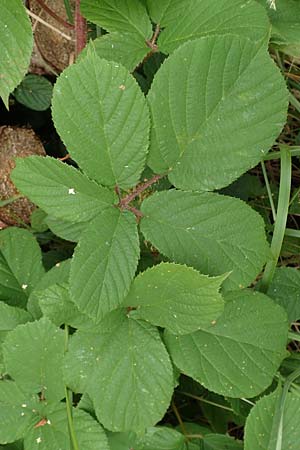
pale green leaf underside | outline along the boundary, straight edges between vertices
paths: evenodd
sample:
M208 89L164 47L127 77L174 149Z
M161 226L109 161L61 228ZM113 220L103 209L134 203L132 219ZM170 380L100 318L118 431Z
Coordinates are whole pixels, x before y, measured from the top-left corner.
M172 184L179 188L187 190L213 190L228 185L246 171L256 165L268 151L279 134L286 120L287 104L287 92L284 80L264 47L255 45L249 40L228 35L209 37L187 43L174 52L163 65L155 77L148 97L151 110L153 123L149 161L150 167L157 173L169 171L169 178Z
M65 377L67 382L72 386L86 389L91 397L99 420L107 429L114 431L144 431L145 427L154 425L164 414L170 402L173 390L173 374L170 360L156 328L146 323L133 320L127 317L123 311L114 311L106 317L95 334L80 332L71 340L69 352L66 358Z
M25 393L19 388L15 382L11 381L0 381L0 443L4 444L13 442L23 437L27 430L36 423L34 416L32 412L32 408L36 407L38 400L35 395L29 395Z
M208 327L206 331L198 331L189 335L181 336L176 336L166 331L166 343L175 364L181 371L196 380L210 390L219 394L231 397L253 397L257 395L269 386L281 362L286 355L285 345L286 347L288 326L286 315L282 309L267 297L261 294L244 291L227 294L224 312L215 325Z
M113 204L115 198L114 194L107 189L90 180L77 169L51 157L45 157L34 156L18 159L16 166L12 174L12 178L18 189L51 216L72 222L83 222L91 219L98 213Z
M47 216L45 220L50 230L56 235L60 237L65 240L73 242L78 242L82 233L85 229L88 226L89 222L79 222L75 223L70 221L65 221L51 216Z
M276 392L259 400L251 411L246 423L245 436L245 450L265 450L271 448L283 450L299 450L300 434L299 424L300 418L300 398L288 392L285 402L283 412L282 435L281 447L276 447L277 433L272 432L273 419L275 412L276 404L279 394L277 390Z
M93 327L93 321L88 317L78 310L76 304L71 301L70 297L68 283L62 284L54 284L43 290L39 291L35 291L35 297L38 301L43 315L53 322L56 326L60 326L66 324L75 328L82 328L84 329Z
M90 21L97 24L110 32L123 32L136 34L145 39L150 39L152 34L152 28L150 20L144 7L139 0L81 0L81 10L83 15Z
M71 297L81 311L97 321L101 320L105 314L118 307L122 302L127 294L137 266L139 254L139 242L135 217L130 213L123 213L115 208L110 208L94 219L82 234L72 260L70 279L70 287Z
M0 40L1 44L0 55L0 96L8 109L8 99L9 95L22 80L27 71L29 65L33 44L33 38L31 28L31 24L21 0L1 0L0 32Z
M14 306L25 307L28 296L45 272L42 264L40 247L31 233L23 229L11 227L0 232L0 299Z
M144 216L141 221L141 229L146 239L150 241L159 251L175 262L190 265L202 273L212 275L220 275L228 272L232 272L224 282L224 287L230 289L248 286L256 277L266 261L269 250L266 240L263 221L259 215L241 200L212 193L194 193L171 190L166 192L156 193L144 201L141 209Z
M283 267L276 270L268 291L268 295L277 303L281 305L286 311L290 322L297 321L300 317L300 270L295 268L289 267Z
M99 58L94 51L90 51L88 55L75 64L67 68L55 83L52 106L54 124L69 152L86 174L91 178L106 186L113 186L117 185L124 189L136 185L144 167L149 141L149 113L145 99L132 75L122 66L118 63Z
M202 274L191 268L170 263L163 263L153 267L140 274L134 281L126 298L124 304L127 306L138 307L136 312L138 317L151 323L154 325L166 328L174 334L187 334L205 327L218 318L224 309L222 296L219 292L221 284L225 277L210 278Z
M179 0L165 0L158 2L154 0L147 0L150 10L151 16L165 28L158 39L159 48L165 53L169 53L173 51L186 41L209 35L220 35L231 34L247 38L254 41L266 40L270 27L265 9L259 5L255 1L239 0L188 0L183 2Z
M90 44L90 46L95 49L96 54L101 58L103 58L109 61L114 61L121 64L131 72L142 62L146 55L150 52L150 48L146 45L145 40L141 39L141 37L132 33L119 33L115 32L115 33L106 34L94 40Z
M64 351L64 333L53 325L48 319L43 318L39 321L34 322L23 325L20 325L8 334L3 344L3 352L5 365L9 374L17 383L22 388L27 391L36 393L43 392L45 397L49 401L58 401L64 397L64 385L62 377L62 362Z

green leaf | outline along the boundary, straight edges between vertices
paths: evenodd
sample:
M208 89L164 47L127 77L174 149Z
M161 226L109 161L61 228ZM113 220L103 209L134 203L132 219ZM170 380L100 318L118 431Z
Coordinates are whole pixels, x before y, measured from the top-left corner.
M3 331L7 332L12 330L20 324L24 324L32 319L31 315L23 309L7 305L6 303L0 301L0 331L3 332Z
M70 300L69 287L67 283L62 284L55 284L41 291L35 291L35 297L39 300L39 304L43 315L53 322L56 326L60 326L66 324L76 328L84 329L93 327L93 321L78 310L77 306Z
M105 314L118 307L123 301L128 292L137 267L139 252L139 241L135 218L132 213L124 213L115 208L111 208L95 218L81 236L79 243L75 250L72 260L70 278L70 286L71 298L82 312L97 321L101 320Z
M71 260L66 260L58 263L53 267L42 277L29 297L27 305L27 309L32 315L35 319L39 319L42 315L42 312L39 305L39 292L49 287L58 283L63 283L68 281L69 277Z
M144 216L141 221L141 229L146 239L150 241L159 251L175 262L191 265L202 273L212 275L220 275L226 272L232 273L225 281L223 286L228 289L235 289L239 287L245 287L255 279L266 261L269 251L265 236L263 219L247 205L238 199L211 193L194 193L171 190L166 192L156 193L144 201L141 209Z
M299 58L300 54L300 5L298 1L292 0L276 0L276 10L274 10L267 5L265 0L257 0L266 7L272 26L271 43L281 51L289 55Z
M281 305L286 311L290 322L296 322L300 317L300 271L295 268L287 267L277 268L276 270L268 291L268 295L277 303Z
M95 49L96 54L101 58L103 58L109 61L114 61L121 64L131 72L142 62L145 57L151 50L147 45L144 40L140 38L137 34L129 33L119 33L115 32L115 33L106 34L92 41L89 46Z
M203 450L243 450L243 443L240 441L235 440L231 437L219 434L209 434L204 437L203 442ZM253 449L250 450L254 450L254 447Z
M151 17L154 21L162 26L163 30L158 40L159 48L165 53L170 53L187 41L209 35L219 35L223 36L229 34L244 37L254 41L266 40L270 26L265 10L254 1L245 2L245 0L188 0L183 2L179 0L163 0L158 2L154 0L147 0Z
M0 232L0 298L9 304L15 306L25 307L26 305L28 296L45 272L42 264L40 247L34 237L29 231L18 228L10 227Z
M98 419L107 429L114 431L130 431L143 432L145 427L152 426L162 418L170 402L173 390L173 376L172 367L167 353L156 328L144 322L129 319L123 311L114 311L105 317L95 334L78 331L71 341L65 363L65 377L68 384L74 388L81 384L83 388L87 390L93 402Z
M110 450L105 432L99 423L95 420L87 413L81 410L77 409L73 413L74 421L74 428L80 449L85 450Z
M33 74L28 74L21 83L16 89L13 94L17 101L22 104L31 109L37 111L43 111L49 108L51 104L51 100L53 88L52 84L44 77Z
M144 437L140 438L135 445L135 450L186 450L185 436L173 429L165 427L154 427L148 429Z
M0 94L6 107L8 108L8 101L9 95L21 81L27 71L30 61L31 54L33 46L33 38L31 28L31 24L21 0L1 0L0 34L1 49L0 54Z
M134 448L134 446L136 442L136 437L135 433L131 432L117 433L107 432L107 434L109 445L110 450L123 450L127 448Z
M56 235L60 237L65 240L73 242L78 242L82 233L88 225L88 222L79 222L75 223L61 220L51 216L47 216L45 220L50 230Z
M64 384L62 378L62 361L64 353L64 333L53 325L48 319L44 318L39 321L20 325L8 334L3 344L3 352L5 365L9 374L17 383L19 387L29 392L42 393L48 401L56 401L64 398Z
M217 321L215 325L207 327L206 331L200 331L184 336L175 336L166 331L166 343L176 366L184 373L191 377L212 391L230 397L255 397L270 385L279 365L286 355L287 332L288 328L286 316L282 308L275 304L266 295L245 291L243 292L234 292L227 294L224 313Z
M112 205L115 199L114 194L105 188L90 180L77 169L51 157L46 157L32 156L34 157L21 158L17 160L16 167L13 171L11 176L18 189L51 216L61 219L73 222L83 222L91 219L100 212Z
M132 285L124 304L130 307L137 307L137 311L132 312L137 313L138 317L151 323L154 325L166 328L174 334L187 334L205 327L218 318L224 309L222 296L219 291L222 282L226 277L222 277L210 278L189 267L166 263L162 263L153 267L138 275Z
M38 400L35 395L29 395L25 393L19 388L15 382L11 381L0 381L0 443L4 444L15 441L23 437L27 430L37 422L35 419L35 414L31 411L37 407Z
M90 54L65 70L56 83L53 96L52 109L55 126L70 153L85 173L91 178L106 186L112 187L117 185L125 189L136 185L143 170L148 149L149 119L149 113L146 101L135 80L124 67L117 63L100 59L94 52Z
M287 92L284 80L264 47L255 45L249 40L232 36L213 36L186 43L170 56L155 76L148 97L152 115L153 124L150 153L148 164L157 174L169 170L169 179L174 186L186 190L212 190L226 186L258 163L269 150L285 123L287 110Z
M143 39L150 39L152 34L152 26L146 10L139 0L81 0L81 12L88 20L98 25L111 32L118 32L133 33Z
M282 425L282 440L281 445L276 447L277 434L272 433L273 420L278 400L281 392L277 390L275 392L259 400L252 409L247 419L245 433L245 450L267 450L298 450L299 447L300 435L299 423L300 419L300 398L288 392L284 405Z

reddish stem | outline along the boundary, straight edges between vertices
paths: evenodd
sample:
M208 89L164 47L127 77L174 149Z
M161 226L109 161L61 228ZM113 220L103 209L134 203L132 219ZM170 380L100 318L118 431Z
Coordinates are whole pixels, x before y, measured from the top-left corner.
M78 55L84 48L86 44L87 34L87 26L86 21L80 12L80 0L76 0L75 7L75 23L76 45L76 55Z
M122 199L120 201L118 205L121 209L128 209L128 204L132 201L139 195L152 185L165 176L165 174L161 175L156 175L149 180L142 184L138 185L136 189L131 193L126 196Z
M68 28L73 29L74 27L75 26L71 24L63 19L59 16L46 5L43 0L36 0L37 2L41 7L44 10L52 17L58 22L64 26Z

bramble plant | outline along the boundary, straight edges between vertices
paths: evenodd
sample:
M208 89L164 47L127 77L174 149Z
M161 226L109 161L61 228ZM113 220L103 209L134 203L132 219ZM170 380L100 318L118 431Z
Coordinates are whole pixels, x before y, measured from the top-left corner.
M268 51L269 42L276 42L269 21L282 11L284 0L275 3L246 0L81 0L81 14L107 32L89 43L75 62L61 73L54 87L51 107L54 125L72 159L72 165L48 156L18 158L11 177L18 190L40 208L32 216L58 237L76 244L72 257L45 271L37 238L43 229L10 227L0 232L0 328L1 355L0 408L0 442L5 449L84 450L225 450L299 450L300 437L299 367L297 358L287 352L288 341L300 338L289 329L292 322L300 318L299 294L300 274L295 268L276 269L286 228L291 188L291 147L280 145L281 175L276 218L272 240L268 242L263 218L247 202L224 193L224 189L265 159L286 123L289 94L285 80ZM0 27L0 94L8 107L9 96L26 74L32 48L32 31L22 0L2 0ZM245 425L244 443L229 436L224 428L182 421L173 390L182 399L189 397L219 406L224 415L220 421ZM161 422L171 405L180 426L172 428ZM278 46L295 49L295 44L282 34Z

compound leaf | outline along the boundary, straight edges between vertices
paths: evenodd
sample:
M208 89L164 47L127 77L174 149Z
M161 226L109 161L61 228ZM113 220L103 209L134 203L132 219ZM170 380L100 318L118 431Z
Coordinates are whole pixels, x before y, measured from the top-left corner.
M98 419L108 429L114 431L144 431L145 427L154 425L164 414L170 402L173 390L173 373L169 357L156 328L142 321L137 321L127 317L124 311L112 311L99 326L96 333L85 333L81 331L71 340L69 352L66 359L65 375L67 382L71 381L71 386L81 384L88 392L93 402Z
M300 419L300 398L292 393L287 393L282 412L282 418L280 436L280 441L278 441L278 427L275 433L272 426L275 415L276 406L281 392L277 389L275 392L260 399L252 409L247 419L245 431L245 450L274 450L278 449L283 450L298 450L300 439L300 431L298 426Z
M216 322L204 331L198 331L189 335L176 336L166 331L166 343L175 364L180 370L200 383L210 390L219 394L231 397L255 397L270 385L279 365L286 355L286 348L288 327L286 315L283 309L266 296L262 294L245 291L243 292L234 292L227 294L224 313Z
M53 118L57 130L72 156L87 175L101 184L111 187L117 185L124 189L136 185L144 167L149 141L149 114L146 101L135 80L125 68L118 63L101 59L92 51L87 56L65 70L55 84L52 105Z
M8 108L8 101L9 95L22 80L26 73L29 65L33 44L33 38L31 28L31 24L21 0L1 0L0 35L1 48L0 55L0 94L6 107Z
M150 241L158 250L173 261L193 266L203 274L220 275L226 272L231 272L230 276L224 281L224 287L231 289L248 286L256 277L266 261L269 252L264 230L264 224L262 218L253 210L241 200L212 193L195 193L170 190L166 192L156 193L144 201L141 209L144 216L141 222L141 229L146 239Z
M164 28L158 40L159 48L165 53L169 53L173 51L185 42L209 35L235 35L247 38L253 41L266 40L270 27L266 12L263 8L254 1L236 0L188 0L183 2L179 0L163 0L158 2L154 0L147 0L151 17L155 22L160 24Z
M9 304L15 306L25 307L26 305L28 296L45 272L42 263L40 247L32 234L28 231L20 228L10 227L0 232L0 298Z
M127 294L137 266L139 254L139 241L135 218L132 213L123 213L114 208L110 208L94 219L82 234L72 260L70 279L70 289L71 297L81 312L85 313L96 321L100 321L106 314L120 305Z
M3 353L5 365L10 376L19 384L17 385L28 392L41 393L49 401L58 401L64 397L64 386L62 378L62 363L64 352L64 333L53 325L48 319L43 318L39 321L32 322L24 325L20 325L8 334L3 344Z
M110 32L123 32L136 34L142 40L150 39L152 34L152 26L146 10L139 0L81 0L81 10L84 16L90 21L97 24Z
M208 325L213 321L217 319L224 309L222 296L219 292L220 286L225 277L210 278L188 267L170 263L163 263L153 267L138 275L132 285L128 295L125 300L125 305L131 307L138 307L136 312L138 317L151 323L154 325L164 327L175 334L187 334L202 328Z
M170 56L155 76L148 97L151 110L153 123L149 161L150 167L158 174L169 170L169 179L174 186L181 189L207 191L225 187L249 169L255 166L269 150L285 123L287 110L287 92L284 80L264 47L255 45L249 40L232 36L213 36L186 43Z
M14 170L11 177L18 189L51 216L73 222L83 222L91 219L98 213L113 204L115 198L114 194L107 189L90 180L78 170L51 157L45 157L33 156L18 159Z

